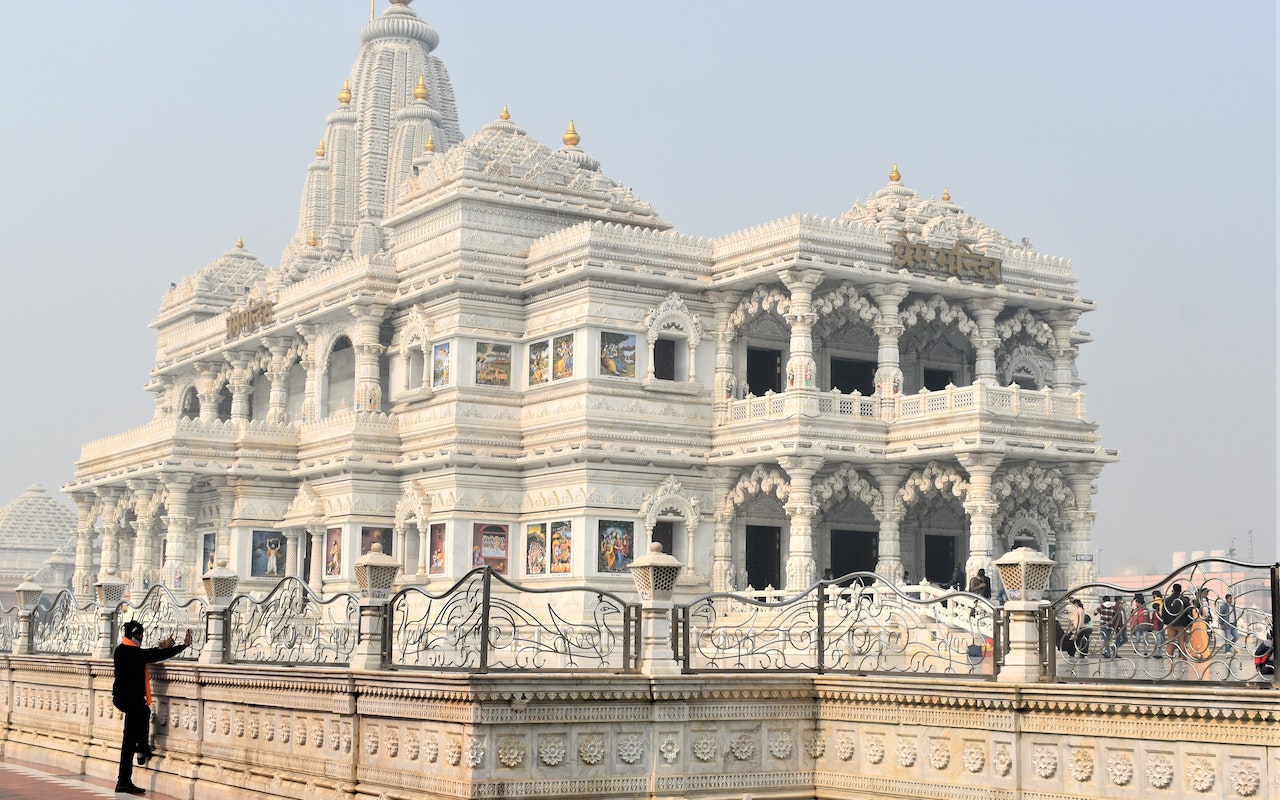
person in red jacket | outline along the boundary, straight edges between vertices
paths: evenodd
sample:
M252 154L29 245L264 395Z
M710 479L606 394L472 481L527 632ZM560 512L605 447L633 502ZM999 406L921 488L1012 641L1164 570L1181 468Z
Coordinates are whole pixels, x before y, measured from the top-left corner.
M174 656L192 644L192 632L188 628L182 645L174 645L172 637L160 642L158 648L141 648L144 630L142 624L133 619L123 624L123 639L113 652L114 672L113 703L124 715L123 736L116 791L131 794L142 794L146 791L132 783L133 758L136 754L138 765L145 765L154 752L149 742L149 730L151 694L148 665Z

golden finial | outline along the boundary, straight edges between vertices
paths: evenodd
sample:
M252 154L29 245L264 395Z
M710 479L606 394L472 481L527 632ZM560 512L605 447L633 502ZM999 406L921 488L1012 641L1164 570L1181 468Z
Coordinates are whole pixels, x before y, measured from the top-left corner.
M895 162L889 177L891 182L896 182L900 181L901 177L896 162Z
M433 134L429 134L428 138L424 145L424 151L430 153L434 153L435 149L434 138Z
M375 4L376 0L370 0L370 20L372 23L375 19Z
M344 85L338 96L339 102L344 105L349 104L351 97L351 93L349 84L349 80L344 80Z
M500 114L500 119L504 120L509 120L511 117L507 105L504 104L502 111Z
M326 152L326 148L325 141L321 140L315 151L317 156L323 158Z
M314 230L310 231L310 236L307 243L309 247L313 247L313 248L318 246L318 241L315 234Z
M242 236L238 238L235 247L238 249L244 249L245 245Z
M942 201L950 201L951 197L949 193L949 189L944 187L944 191L942 194Z
M562 137L563 143L567 146L574 147L578 145L580 141L580 137L575 128L574 122L571 118L569 122L568 128Z
M420 74L418 82L413 92L413 95L416 100L426 100L428 96L428 90L425 81L425 76Z

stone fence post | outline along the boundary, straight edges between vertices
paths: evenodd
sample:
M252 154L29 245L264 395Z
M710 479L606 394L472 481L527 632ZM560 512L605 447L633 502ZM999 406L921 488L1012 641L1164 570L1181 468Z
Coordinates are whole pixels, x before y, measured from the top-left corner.
M359 631L357 645L350 662L350 669L368 671L383 669L385 618L389 609L389 600L400 565L395 558L384 554L381 543L373 543L369 552L355 562L355 572L361 595L359 603Z
M19 603L18 629L12 645L12 655L30 655L34 650L33 644L34 634L34 613L39 604L43 591L41 587L31 581L31 576L26 576L23 583L18 586L15 590Z
M683 565L675 558L662 552L661 543L651 542L649 552L637 558L629 565L641 603L641 633L638 657L641 672L646 675L679 675L682 670L671 645L673 596L675 582Z
M208 602L206 613L205 642L199 658L199 664L219 664L227 662L228 640L228 607L238 585L238 574L227 567L227 561L224 559L217 562L217 566L204 574L202 578Z
M1054 564L1053 560L1031 548L1021 547L1004 554L995 563L1009 598L1003 609L1009 620L1008 628L1009 646L997 679L1002 682L1038 682L1041 677L1042 655L1037 621L1039 610L1048 604L1043 598Z
M128 583L118 577L114 567L108 567L106 576L95 584L97 604L96 614L97 620L97 635L93 657L101 659L111 659L115 646L118 627L117 609L123 598Z

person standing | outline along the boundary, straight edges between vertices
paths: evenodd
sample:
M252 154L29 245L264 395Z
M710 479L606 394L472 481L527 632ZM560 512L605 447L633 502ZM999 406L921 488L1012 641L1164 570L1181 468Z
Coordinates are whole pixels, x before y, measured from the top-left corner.
M1239 616L1238 608L1232 594L1228 593L1219 605L1218 610L1218 622L1223 634L1223 642L1226 647L1233 648L1237 645L1239 636L1238 624Z
M158 648L141 648L144 629L140 622L133 620L124 623L122 630L123 637L113 654L114 672L113 705L125 715L116 792L141 795L146 791L132 783L133 758L136 754L138 765L145 765L154 753L149 741L149 732L152 700L148 665L177 655L192 644L192 632L188 628L182 645L174 645L172 637L161 641Z
M1187 656L1186 630L1191 620L1191 604L1187 596L1183 594L1181 584L1175 583L1171 588L1169 595L1165 597L1162 606L1161 619L1165 633L1166 651L1170 658L1178 657L1185 660Z
M991 599L991 586L990 579L986 576L985 569L980 568L975 576L970 580L968 588L969 592L983 597L987 599Z

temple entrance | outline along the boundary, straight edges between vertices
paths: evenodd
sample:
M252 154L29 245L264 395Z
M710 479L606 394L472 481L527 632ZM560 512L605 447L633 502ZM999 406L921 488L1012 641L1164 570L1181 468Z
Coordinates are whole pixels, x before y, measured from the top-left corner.
M830 560L832 576L838 578L855 571L874 572L878 559L878 532L870 531L832 530L830 542Z
M925 561L925 577L931 583L946 585L950 579L957 563L954 537L945 535L925 535L924 539Z
M782 351L773 349L747 348L747 391L760 398L770 391L777 393L782 391Z
M842 393L849 394L856 390L865 396L874 394L875 390L874 376L878 364L874 362L832 357L830 361L830 388L837 389Z
M767 587L781 588L781 527L746 525L745 557L748 587L755 589L763 589Z

